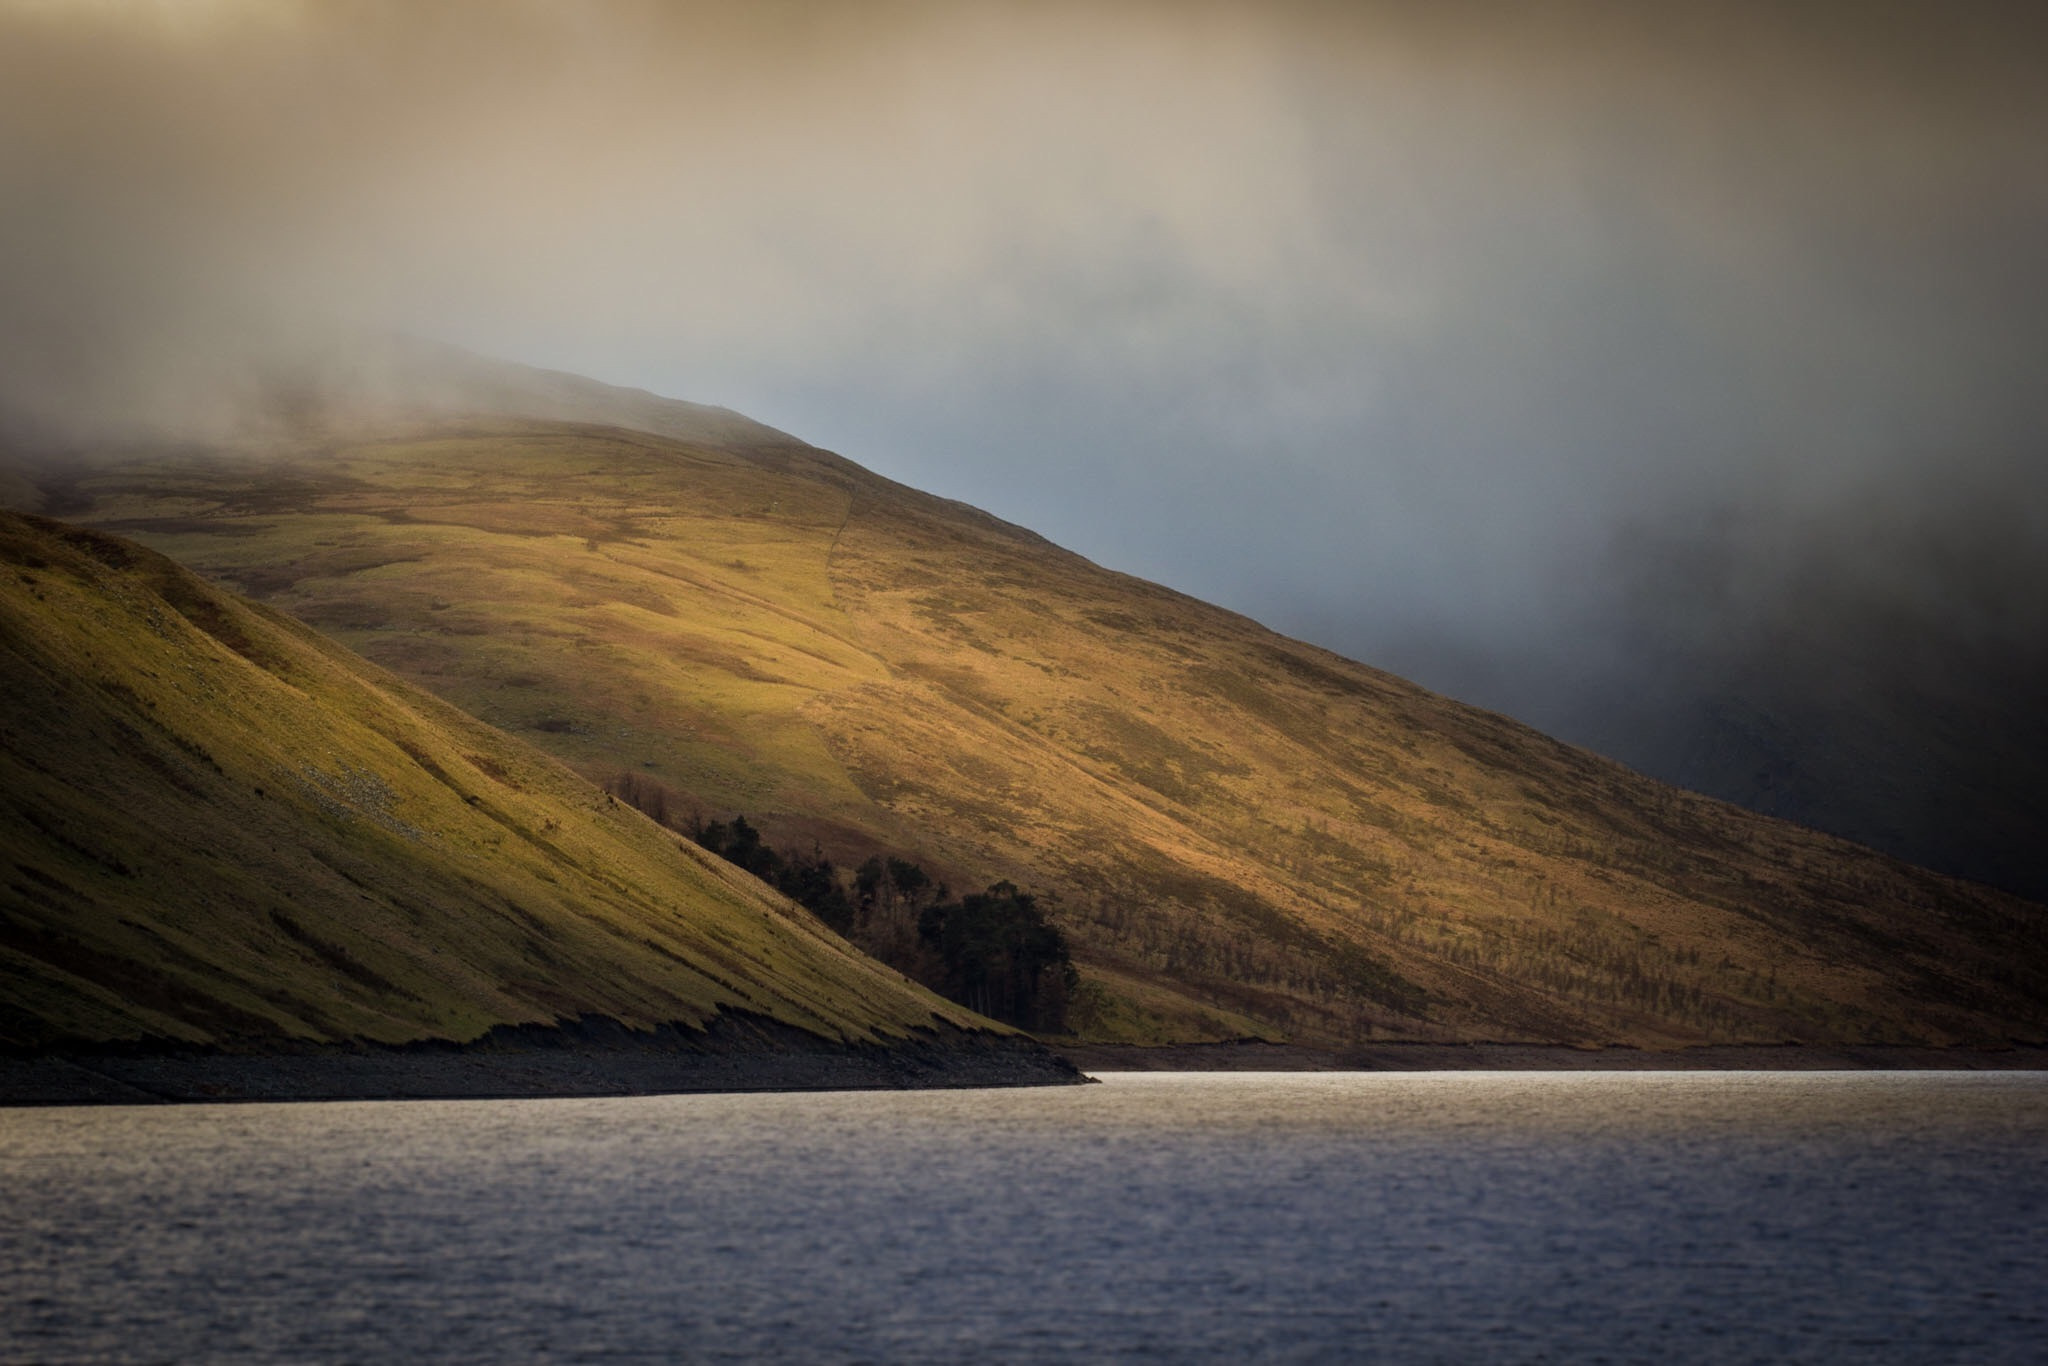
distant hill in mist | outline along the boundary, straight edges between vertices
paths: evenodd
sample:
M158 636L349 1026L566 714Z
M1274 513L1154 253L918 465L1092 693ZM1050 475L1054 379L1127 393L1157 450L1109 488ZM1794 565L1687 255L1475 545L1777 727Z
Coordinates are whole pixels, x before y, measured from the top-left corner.
M2048 900L2048 675L2048 544L2041 502L2021 480L1989 484L1966 469L1925 487L1848 490L1818 519L1787 528L1764 516L1709 516L1618 535L1598 584L1553 609L1546 633L1478 643L1429 628L1387 644L1388 657L1437 687L1505 711L1666 781L1852 839L1924 866Z
M1802 632L1790 619L1751 642L1665 661L1663 689L1604 693L1605 707L1586 706L1566 721L1571 734L1647 773L1744 806L1835 833L1916 863L2002 887L2037 900L2048 899L2048 713L2048 639L1996 638L1932 617L1902 625L1896 609L1856 600L1825 599L1799 605L1833 629Z

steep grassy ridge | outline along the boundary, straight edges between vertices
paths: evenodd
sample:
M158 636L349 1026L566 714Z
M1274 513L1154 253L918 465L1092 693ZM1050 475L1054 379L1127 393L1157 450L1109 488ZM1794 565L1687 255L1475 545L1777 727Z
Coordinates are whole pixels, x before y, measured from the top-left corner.
M1151 584L1109 572L985 514L908 490L775 433L730 422L696 431L681 404L650 432L548 421L486 421L262 453L120 457L43 490L58 508L137 536L298 616L477 716L525 735L598 780L629 772L714 816L744 810L780 844L819 842L841 860L884 849L916 857L964 887L1004 877L1046 894L1085 975L1074 1019L1093 1038L1185 1040L1251 1034L1310 1042L1392 1037L1575 1041L1980 1040L2048 1031L2048 925L2041 907L1916 870L1858 847L1688 794Z
M195 1042L470 1039L494 1026L600 1013L636 1027L704 1023L723 1008L751 1011L835 1040L900 1036L937 1018L968 1027L983 1023L852 952L804 913L590 786L548 757L415 690L298 623L225 594L152 552L100 533L0 513L0 1026L0 1043L30 1047L153 1036Z

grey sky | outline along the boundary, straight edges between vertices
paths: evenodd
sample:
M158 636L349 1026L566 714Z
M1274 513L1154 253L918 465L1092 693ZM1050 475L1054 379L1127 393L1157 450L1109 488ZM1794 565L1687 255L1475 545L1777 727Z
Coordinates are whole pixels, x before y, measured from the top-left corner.
M1554 728L1590 736L1583 699L1638 687L1652 655L1696 672L1840 610L2037 646L2042 636L2048 453L2048 45L2028 6L1999 4L1085 4L58 3L0 0L0 406L18 423L92 434L227 421L277 359L345 327L394 328L743 411L910 483L978 504L1086 553Z

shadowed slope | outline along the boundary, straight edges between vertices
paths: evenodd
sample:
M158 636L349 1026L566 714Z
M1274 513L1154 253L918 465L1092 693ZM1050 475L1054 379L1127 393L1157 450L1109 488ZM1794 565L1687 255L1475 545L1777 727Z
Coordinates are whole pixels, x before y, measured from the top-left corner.
M151 1036L197 1043L474 1038L495 1026L601 1014L633 1027L705 1024L725 1010L766 1017L829 1039L897 1037L934 1022L987 1026L846 948L807 915L593 788L546 757L379 670L295 622L225 595L156 554L100 533L0 513L0 1012L0 1044L35 1047Z
M680 436L551 422L490 420L267 453L121 457L46 492L70 511L131 533L281 606L489 722L522 732L597 779L630 772L712 815L744 810L780 844L818 842L843 861L880 849L914 855L964 887L1004 878L1047 894L1085 976L1074 1019L1093 1038L1492 1038L1563 1041L1987 1040L2048 1029L2048 934L2042 908L1686 793L1156 586L1109 572L982 513L908 490L761 429ZM689 435L692 409L667 426Z

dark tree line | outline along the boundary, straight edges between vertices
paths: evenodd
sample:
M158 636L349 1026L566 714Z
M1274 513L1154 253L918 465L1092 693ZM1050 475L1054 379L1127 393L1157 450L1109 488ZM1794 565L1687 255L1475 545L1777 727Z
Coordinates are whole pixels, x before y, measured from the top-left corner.
M742 814L727 822L693 823L692 836L702 847L751 873L809 909L856 946L943 995L982 1014L1028 1030L1059 1032L1065 1028L1066 1005L1076 977L1063 934L1045 918L1034 897L1006 881L957 900L919 864L895 857L871 856L848 879L815 846L809 855L788 855L769 846Z
M854 906L833 864L815 847L810 855L785 856L765 843L756 829L739 814L730 822L700 824L691 832L698 845L738 866L810 909L840 934L845 934L853 928Z
M937 953L941 968L941 993L983 1014L1032 1030L1053 1031L1063 1028L1068 995L1076 980L1064 936L1043 917L1032 896L1001 880L982 893L965 895L959 902L930 905L919 915L919 939Z

